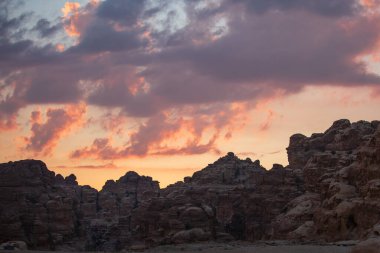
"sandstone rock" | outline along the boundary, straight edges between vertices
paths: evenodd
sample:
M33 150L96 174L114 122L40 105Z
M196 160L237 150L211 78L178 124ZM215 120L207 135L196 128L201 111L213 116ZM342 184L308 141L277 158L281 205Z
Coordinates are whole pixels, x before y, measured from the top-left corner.
M275 218L272 224L274 230L273 238L292 239L307 238L306 233L309 234L313 233L314 225L313 218L316 208L318 208L320 204L320 198L319 194L307 192L291 201L285 206L283 212Z
M23 241L32 249L56 249L110 251L135 248L136 250L162 244L191 242L205 240L269 240L334 241L374 238L379 237L380 207L380 121L351 123L347 120L339 120L323 133L313 134L309 137L299 134L291 136L288 149L289 166L274 164L270 171L263 168L258 160L240 159L231 152L191 176L164 189L159 188L158 182L134 172L128 172L118 180L108 180L100 192L88 186L79 186L74 175L64 178L49 171L42 161L27 160L0 164L0 243L14 240ZM362 247L371 247L376 239L372 239Z
M200 241L204 241L208 239L209 239L209 237L202 229L198 228L193 228L195 229L185 230L181 231L177 233L172 237L172 241L177 244L182 243L186 243Z
M352 249L351 253L378 253L380 250L380 237L378 238L371 238L361 242Z
M64 181L65 181L66 184L71 185L78 185L77 181L76 180L76 176L73 174L68 175L70 176L65 177Z
M314 226L314 222L312 221L306 221L305 223L301 225L296 229L294 231L290 232L288 237L289 239L302 240L300 241L306 240L306 241L311 239L312 238L313 238L315 231Z
M26 250L28 249L26 243L22 241L11 241L7 242L0 244L0 250Z
M131 250L134 251L143 251L147 249L148 247L144 244L134 244L128 248Z

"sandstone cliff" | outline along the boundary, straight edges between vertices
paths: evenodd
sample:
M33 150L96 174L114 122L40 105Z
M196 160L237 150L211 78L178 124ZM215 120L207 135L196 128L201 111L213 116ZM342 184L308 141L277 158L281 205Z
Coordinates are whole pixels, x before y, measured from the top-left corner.
M241 160L231 152L194 175L161 190L157 182L131 171L116 181L107 181L102 190L98 191L88 186L79 186L74 175L65 178L50 171L42 161L28 160L0 164L0 243L11 240L25 241L30 248L40 249L91 250L120 250L126 248L141 248L164 244L209 240L269 240L278 239L312 241L334 241L380 237L380 121L369 122L361 121L352 124L347 120L338 120L325 132L307 137L300 134L292 135L288 149L289 165L285 167L275 164L269 171L262 167L259 161Z

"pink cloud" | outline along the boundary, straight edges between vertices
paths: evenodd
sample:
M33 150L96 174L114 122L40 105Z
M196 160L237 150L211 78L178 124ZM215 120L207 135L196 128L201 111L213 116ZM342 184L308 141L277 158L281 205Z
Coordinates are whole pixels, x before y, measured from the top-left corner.
M86 111L86 107L85 104L80 104L76 105L70 105L64 108L56 109L48 109L46 113L46 119L44 123L42 117L42 112L38 111L33 111L31 114L31 137L25 137L25 149L37 153L41 153L44 155L50 154L61 138L66 135L75 127L79 125L83 122L83 117Z
M76 2L66 2L63 8L62 7L63 18L65 19L65 23L64 27L67 34L72 37L75 36L79 36L80 34L76 24L78 20L79 16L79 13L80 3Z
M175 152L185 154L209 152L218 152L218 142L221 138L230 139L234 131L238 131L245 123L244 104L256 104L271 98L280 91L285 95L296 93L308 85L359 87L367 86L378 87L380 83L380 76L366 71L365 63L357 61L364 54L371 54L377 49L380 36L380 17L378 13L369 14L358 6L358 0L260 1L222 1L217 5L209 5L200 9L191 1L186 1L183 11L189 17L180 29L173 29L173 21L165 18L163 5L150 10L147 1L92 1L83 7L71 1L65 4L59 26L50 22L39 23L46 31L43 45L29 36L28 28L23 26L26 17L8 17L11 10L7 1L2 4L5 10L0 19L0 32L3 38L0 42L0 81L13 90L9 94L0 96L0 130L15 128L19 110L24 107L45 104L75 104L82 100L87 105L121 111L120 115L99 116L89 123L100 124L111 135L106 138L98 138L91 144L74 152L73 157L117 157L171 154ZM68 114L68 108L51 110L46 114L47 120L43 121L41 112L36 111L30 122L32 134L26 140L27 149L37 152L50 153L71 126L66 119L79 120L76 116ZM117 134L121 136L126 130L122 128L127 117L138 122L147 121L131 134L126 145L115 146L112 140ZM76 36L76 43L57 46L57 41L52 34L65 31ZM275 116L270 112L260 127L261 131L268 131ZM222 34L214 31L221 17L225 18L225 26ZM374 1L363 1L363 6L372 7ZM209 39L213 33L218 34L218 39ZM148 22L164 16L164 20L157 19L152 25ZM175 117L170 116L170 112L178 112ZM345 97L342 102L350 100Z
M372 94L371 92L372 98L379 99L380 99L380 88L375 88L374 90L373 88Z
M93 165L87 164L83 165L79 165L75 166L76 165L68 166L64 165L52 166L53 167L61 169L114 169L118 168L115 164L111 163L104 163L106 164Z
M266 119L265 120L265 121L260 124L259 130L263 132L269 130L271 126L274 119L275 119L276 113L272 110L268 110Z
M80 36L85 30L91 22L93 20L93 16L97 6L99 5L99 1L92 0L82 8L79 2L65 2L64 6L61 10L63 15L62 20L63 26L66 33L69 37L76 37Z
M202 110L191 108L172 113L164 112L151 117L145 124L140 125L137 131L132 132L126 145L121 147L113 147L111 138L98 138L89 146L78 149L72 152L71 158L81 158L94 157L98 159L115 159L126 158L132 156L141 157L149 155L169 155L180 154L184 155L197 154L201 154L209 152L220 153L220 151L217 147L217 142L221 136L232 135L232 132L241 128L244 124L247 118L246 114L247 110L247 106L243 104L233 104L235 105L222 106L223 110L213 111L217 108L206 108ZM191 115L189 118L185 115ZM174 114L184 115L178 116ZM211 114L207 113L214 112Z
M12 130L17 128L16 117L17 119L16 115L2 116L0 114L0 131L5 131ZM2 118L3 116L3 120Z

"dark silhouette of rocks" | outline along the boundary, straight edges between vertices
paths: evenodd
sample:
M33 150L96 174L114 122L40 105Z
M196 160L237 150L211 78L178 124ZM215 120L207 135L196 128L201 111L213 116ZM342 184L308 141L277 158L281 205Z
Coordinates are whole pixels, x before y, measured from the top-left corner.
M0 243L11 241L25 242L32 249L91 250L120 250L126 248L139 250L157 245L214 240L218 241L235 240L288 240L312 242L330 242L346 240L367 240L356 247L355 252L378 245L380 234L380 121L351 123L347 120L338 120L327 131L307 137L300 134L292 135L288 149L289 165L285 167L276 163L270 171L261 166L259 161L241 160L231 152L192 176L163 189L150 177L141 176L134 172L129 172L116 181L108 180L100 192L88 186L79 186L74 175L64 178L47 169L43 161L25 160L0 164Z

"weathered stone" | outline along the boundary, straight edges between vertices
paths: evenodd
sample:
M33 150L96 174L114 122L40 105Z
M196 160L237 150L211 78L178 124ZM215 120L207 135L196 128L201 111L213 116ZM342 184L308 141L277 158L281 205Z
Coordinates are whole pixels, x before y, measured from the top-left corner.
M232 151L193 175L164 189L159 188L158 182L134 172L128 172L118 180L108 180L100 192L88 186L79 186L74 175L64 178L49 171L42 161L27 160L0 164L0 243L14 240L23 241L32 249L49 249L115 251L123 249L141 249L161 244L190 242L206 240L268 240L335 241L373 238L357 246L357 252L368 252L377 242L380 232L380 121L351 123L347 120L338 120L324 133L314 134L309 137L299 134L291 136L288 149L289 166L274 164L271 170L264 169L258 160L239 159Z
M198 228L193 228L195 229L185 230L181 231L176 233L172 238L172 241L177 244L180 243L186 243L200 241L204 241L209 239L209 237L202 229Z
M28 249L26 243L22 241L11 241L3 243L0 246L0 250L26 250Z
M378 253L380 249L380 237L378 238L371 238L361 242L352 249L351 253Z

